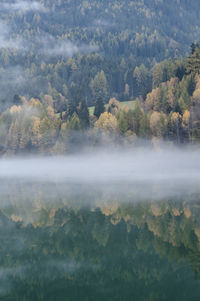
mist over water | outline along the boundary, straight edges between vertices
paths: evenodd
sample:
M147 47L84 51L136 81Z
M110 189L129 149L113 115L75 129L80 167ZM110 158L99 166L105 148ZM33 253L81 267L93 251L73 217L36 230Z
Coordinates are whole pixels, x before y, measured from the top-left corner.
M199 151L191 149L189 150L172 149L154 150L148 148L131 151L127 150L110 151L100 150L92 153L66 156L62 157L43 157L21 158L4 158L0 160L0 195L1 205L5 204L5 200L12 199L17 195L21 202L25 202L32 201L38 198L50 202L58 202L67 198L80 203L94 202L94 194L96 200L107 200L118 199L119 202L147 200L156 200L177 197L186 197L200 193L200 172Z
M187 284L189 288L188 278L193 280L192 268L185 261L175 267L171 268L172 263L163 252L166 244L166 255L172 242L178 237L177 245L173 245L172 250L178 249L179 239L187 240L187 235L180 234L180 230L188 234L188 221L194 224L191 233L199 233L194 219L199 220L199 208L192 206L192 201L199 200L200 186L199 188L200 174L199 150L191 149L183 150L165 147L161 150L154 150L150 147L132 150L100 149L94 152L58 157L5 157L0 160L0 233L3 249L1 250L2 258L6 258L0 269L0 298L6 297L10 294L23 295L24 289L28 291L30 287L37 291L38 283L44 284L41 289L50 294L55 291L57 296L58 287L63 293L62 300L64 295L69 295L68 288L72 287L72 292L80 290L78 285L90 288L96 287L99 296L99 287L106 294L104 288L113 289L112 282L115 277L123 283L123 274L127 276L127 266L132 277L130 282L132 289L134 283L147 281L146 274L150 275L151 279L149 291L153 280L157 285L159 275L164 275L160 281L166 282L166 270L171 269L168 283L174 283L178 278L178 286L183 277L179 267L187 268ZM75 300L81 300L84 292L80 291L81 298L75 296ZM7 264L7 257L3 254L9 254L9 264ZM154 245L154 235L158 252ZM103 283L97 279L105 279ZM158 253L161 248L162 256ZM197 284L196 291L200 292ZM141 274L144 269L146 275ZM122 294L127 292L127 287ZM6 245L6 253L3 252Z
M200 172L199 151L195 150L180 150L176 149L156 150L145 149L145 150L126 151L122 150L99 151L87 154L51 157L6 158L0 159L0 177L4 179L10 179L14 178L26 180L43 181L47 182L51 181L62 182L99 183L129 182L140 181L138 182L159 180L160 181L190 181L200 180Z

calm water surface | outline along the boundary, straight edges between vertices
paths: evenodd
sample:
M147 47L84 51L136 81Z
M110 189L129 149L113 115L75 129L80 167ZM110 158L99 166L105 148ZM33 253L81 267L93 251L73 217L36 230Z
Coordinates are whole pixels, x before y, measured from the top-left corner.
M94 187L93 185L71 185L50 183L29 183L1 181L0 239L0 300L54 301L89 300L132 300L145 301L178 300L195 301L200 299L200 194L197 185L191 186L189 190L181 187L180 192L172 189L173 183L167 188L173 192L171 196L161 184L157 185L152 183L145 186L146 191L144 195L144 185L135 184L125 185L119 189L119 185Z

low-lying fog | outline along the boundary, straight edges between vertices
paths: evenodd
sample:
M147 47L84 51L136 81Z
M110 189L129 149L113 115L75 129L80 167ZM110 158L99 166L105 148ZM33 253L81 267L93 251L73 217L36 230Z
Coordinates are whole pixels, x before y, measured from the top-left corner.
M199 150L193 150L167 149L157 151L150 149L130 151L126 150L115 151L114 149L107 152L102 150L94 153L61 157L9 158L4 158L0 160L0 198L4 197L8 194L16 193L16 187L20 188L17 193L22 190L24 194L30 197L40 191L46 199L56 197L58 189L60 195L75 195L83 193L83 189L88 192L87 186L90 190L105 191L116 194L132 192L140 199L145 198L159 198L162 190L162 196L172 196L177 194L188 193L195 191L200 191L200 169Z
M62 157L13 158L5 158L0 160L0 178L12 181L12 179L22 179L26 181L46 182L85 183L91 183L96 184L103 183L108 184L119 183L151 181L182 181L186 184L192 181L200 181L200 168L199 151L193 150L182 151L177 149L155 150L150 149L131 151L121 149L120 151L111 150L108 152L102 150L93 153L78 155L73 155Z
M200 192L200 171L199 150L184 150L176 149L154 150L147 148L133 151L122 149L116 152L114 149L107 151L100 150L96 152L79 155L73 155L62 157L8 158L2 158L0 161L0 210L4 210L10 215L14 214L28 222L34 219L35 214L43 208L50 210L65 206L74 207L90 206L93 208L110 203L110 204L133 203L141 201L178 201L186 201L199 200Z

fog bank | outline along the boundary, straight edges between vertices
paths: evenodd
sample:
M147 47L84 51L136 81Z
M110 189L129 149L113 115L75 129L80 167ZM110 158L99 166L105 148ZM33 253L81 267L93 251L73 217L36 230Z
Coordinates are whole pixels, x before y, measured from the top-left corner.
M188 150L168 149L157 151L148 148L133 151L121 150L100 151L86 154L61 157L15 158L5 158L0 160L0 210L4 210L10 216L14 215L14 219L19 220L23 219L26 223L39 219L40 221L40 213L43 209L50 214L53 209L61 208L66 206L70 208L80 208L85 205L94 208L108 204L113 204L133 203L151 201L198 201L200 193L200 171L199 150Z
M94 153L79 155L73 155L62 157L12 158L5 158L0 160L0 177L3 179L22 179L26 181L39 181L48 182L50 181L72 183L95 183L93 184L103 183L110 184L118 182L132 182L171 181L182 181L186 182L196 181L200 181L200 170L199 151L193 150L182 151L177 149L169 149L158 151L147 149L142 150L128 151L121 150L117 152L114 150L109 152L103 151L98 151Z

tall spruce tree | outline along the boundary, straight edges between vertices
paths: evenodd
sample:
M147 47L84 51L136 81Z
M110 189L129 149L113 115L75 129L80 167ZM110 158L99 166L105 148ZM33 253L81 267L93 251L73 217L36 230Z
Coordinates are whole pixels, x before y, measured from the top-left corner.
M89 125L89 112L86 100L84 99L80 101L79 109L78 114L82 127L83 128L87 128Z
M191 54L186 60L186 72L189 74L196 74L200 73L200 48L198 44L196 44L192 46L192 50Z
M99 96L96 100L95 104L94 115L98 118L99 118L101 114L105 112L105 108L103 99L100 97Z
M69 117L73 117L71 116L75 113L77 113L77 109L76 102L72 99L71 98L68 102L67 107L67 112L66 116L67 118Z
M105 111L105 107L104 105L106 100L108 96L107 80L103 70L96 74L95 78L91 81L90 85L92 92L93 96L95 99L95 107L94 114L97 118Z

